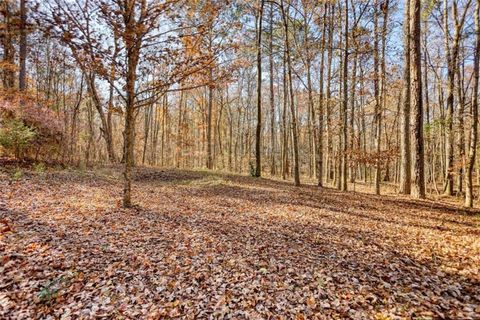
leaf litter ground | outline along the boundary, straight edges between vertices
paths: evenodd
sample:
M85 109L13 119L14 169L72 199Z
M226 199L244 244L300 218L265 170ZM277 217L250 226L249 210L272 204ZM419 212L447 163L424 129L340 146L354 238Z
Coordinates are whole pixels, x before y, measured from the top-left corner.
M296 188L285 182L216 173L140 168L136 171L133 196L137 205L133 210L119 208L122 186L118 170L91 172L52 171L41 175L31 173L14 182L3 173L0 183L0 319L12 319L319 319L480 319L480 230L478 213L466 213L453 206L427 201L414 201L391 196L378 196L306 186Z

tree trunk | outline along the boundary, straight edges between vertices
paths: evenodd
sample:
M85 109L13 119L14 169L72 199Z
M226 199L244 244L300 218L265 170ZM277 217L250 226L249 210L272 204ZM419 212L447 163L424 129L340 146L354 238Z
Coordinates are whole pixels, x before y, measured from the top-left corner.
M290 105L291 117L292 131L294 167L294 180L295 186L300 186L299 154L298 145L298 137L294 97L292 78L292 70L290 52L288 18L285 11L284 5L284 1L281 0L281 8L285 34L285 46L287 62L288 77L288 81L290 96Z
M101 126L100 130L103 138L104 138L106 144L108 156L111 163L115 163L116 159L114 149L112 135L112 130L109 128L108 119L105 114L102 103L99 96L95 83L95 75L91 72L86 75L87 87L99 116L101 122Z
M137 70L142 42L137 32L140 27L142 22L136 22L135 6L127 3L123 9L124 11L125 30L123 36L126 49L127 71L125 82L126 92L125 117L125 147L124 156L125 160L123 176L124 175L123 206L127 208L132 206L131 194L132 169L134 164L135 128L135 109ZM141 2L141 9L143 13L145 2Z
M380 76L381 107L379 111L380 115L380 125L382 124L383 120L384 113L387 108L386 103L387 103L386 84L386 43L387 37L388 17L390 0L387 0L382 3L383 19L381 37L381 48L380 69L381 67ZM385 173L384 178L380 181L389 181L389 159L387 158L384 160L385 164ZM386 120L384 125L385 129L385 139L387 150L389 150L389 140L387 134L387 125ZM381 131L378 133L381 134Z
M287 109L288 101L287 70L286 53L284 50L283 59L283 100L282 123L282 179L285 180L288 172L288 141L287 118Z
M11 10L10 1L3 1L2 5L2 9L4 17L4 23L5 29L3 32L2 43L3 41L3 64L4 62L3 70L3 84L4 88L8 89L12 89L14 86L14 65L15 49L13 43L12 16Z
M27 87L26 78L26 68L27 46L27 38L26 25L27 15L26 0L20 0L20 33L19 56L19 91L25 91Z
M276 154L275 131L275 118L274 81L273 69L274 65L273 56L273 22L274 24L273 15L273 8L274 4L271 2L270 11L269 39L269 63L270 97L270 101L271 125L270 129L271 141L271 170L270 172L273 177L276 173Z
M465 115L465 99L463 91L463 87L464 79L463 72L461 72L462 69L459 65L457 68L457 76L458 116L459 137L458 142L459 158L461 163L458 167L458 178L457 176L458 193L462 195L463 189L464 170L465 164L465 127L464 117Z
M410 45L411 51L411 91L412 97L411 101L414 114L414 176L413 193L416 198L425 199L424 157L423 123L422 79L421 74L421 42L420 38L421 32L421 5L420 0L411 0L410 5L410 10L411 16L410 23L411 41Z
M333 179L332 163L333 155L332 140L333 136L332 113L332 105L331 101L332 95L332 82L333 74L332 76L333 53L333 48L334 44L333 39L334 34L335 10L335 6L332 4L330 4L330 12L328 44L327 59L328 66L327 71L326 105L327 134L327 149L326 162L327 160L326 169L326 180L327 182Z
M257 17L257 82L257 117L256 132L255 153L256 159L255 176L260 178L261 174L261 141L262 119L262 95L261 93L262 87L262 26L263 16L264 0L260 0L260 10Z
M318 133L317 150L318 148L317 165L317 183L319 187L323 187L323 139L324 121L323 117L324 109L324 70L326 38L327 18L327 13L328 5L326 2L324 6L323 23L322 35L321 46L321 58L320 63L319 88L320 92L319 96Z
M343 99L341 116L342 122L342 135L341 139L342 143L341 158L341 190L346 192L347 188L347 150L348 144L347 140L348 134L347 135L348 128L347 123L348 101L348 79L349 39L348 35L349 31L349 27L348 22L349 22L348 11L348 0L345 0L345 12L344 35L344 50L343 73Z
M379 41L378 18L380 9L379 7L378 0L375 0L374 27L374 89L375 103L374 112L376 128L375 151L375 194L380 195L381 168L380 163L381 139L381 108L380 103L379 80Z
M207 169L213 169L212 143L212 123L213 101L213 84L209 82L208 87L208 94L207 117L207 158L206 165ZM209 73L209 77L210 81L212 81L213 75L213 71L210 67Z
M354 124L355 118L355 106L357 97L356 96L356 84L357 76L356 78L357 69L358 57L356 44L355 44L353 61L352 76L352 80L350 100L350 106L349 129L349 145L350 153L354 152L355 138ZM357 166L352 163L350 167L349 174L349 183L355 183L356 169ZM348 158L353 162L351 156Z
M181 157L181 152L183 147L182 134L181 130L182 126L183 112L183 105L184 93L183 89L180 93L179 106L178 116L177 123L177 127L176 148L175 153L176 157L175 162L175 167L178 168L180 167Z
M475 26L476 42L474 56L474 63L473 67L474 77L474 81L472 91L472 123L470 133L470 142L467 165L466 176L466 183L465 206L468 207L473 207L473 184L472 177L476 156L478 120L478 101L479 97L478 93L479 87L479 71L480 49L480 0L477 0L475 10Z

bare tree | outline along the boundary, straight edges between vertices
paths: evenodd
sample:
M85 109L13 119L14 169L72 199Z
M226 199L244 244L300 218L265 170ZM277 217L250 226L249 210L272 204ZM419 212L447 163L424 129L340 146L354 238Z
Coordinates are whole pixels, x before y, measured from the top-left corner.
M448 8L449 10L449 0L444 0L444 21L445 43L445 52L447 63L447 74L448 78L447 85L447 98L446 100L448 112L447 122L448 133L446 149L446 178L444 190L446 195L453 195L454 189L454 181L453 177L454 165L454 132L453 128L455 76L457 72L460 42L463 27L471 0L468 0L464 8L464 11L461 17L459 17L457 0L453 0L452 9L455 29L452 46L450 46L449 19Z
M374 7L375 5L374 20L374 46L373 50L374 68L374 94L375 102L374 113L376 130L375 147L376 156L375 159L375 194L380 194L381 172L380 158L381 144L381 124L382 116L380 96L380 86L379 82L380 78L379 66L380 62L379 59L379 37L380 35L378 18L380 14L380 10L378 0L375 0Z
M273 177L276 173L276 155L275 122L275 109L274 86L274 76L273 71L274 67L273 52L273 36L274 14L274 6L273 1L270 5L269 22L269 79L270 101L270 115L271 119L270 121L271 155L271 170L270 172Z
M255 151L256 161L255 176L260 178L261 174L261 142L262 120L262 26L264 6L264 0L259 0L259 11L257 14L257 79L257 113L256 136Z
M343 72L343 95L341 116L342 122L342 133L341 142L342 146L341 165L341 190L346 192L347 188L347 157L348 143L347 139L348 135L347 117L348 103L348 72L349 50L349 11L348 0L345 0L344 15L345 13L344 30L344 49Z

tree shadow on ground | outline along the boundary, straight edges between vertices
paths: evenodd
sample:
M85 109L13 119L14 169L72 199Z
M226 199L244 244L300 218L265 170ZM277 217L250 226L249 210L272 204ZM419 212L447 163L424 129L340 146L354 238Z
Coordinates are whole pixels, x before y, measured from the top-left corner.
M134 172L134 182L149 183L155 182L162 183L187 183L192 181L204 179L207 176L215 175L212 173L200 171L198 172L185 170L171 169L159 169L143 167L137 167Z
M418 227L446 231L453 231L446 225L451 224L472 228L467 231L479 235L480 231L474 221L459 221L453 217L449 217L454 209L437 205L415 203L410 207L410 201L372 198L363 196L358 194L353 195L324 189L316 192L306 192L277 188L269 183L268 187L278 189L278 191L245 188L240 186L221 185L204 187L204 191L196 192L199 197L228 197L234 199L240 199L262 206L267 204L274 205L295 205L315 209L346 213L364 218L407 227ZM405 222L400 219L405 217L416 218L423 218ZM295 198L284 196L288 191L296 194ZM373 214L378 212L385 213L385 217L380 217ZM347 203L349 207L348 213L338 208L344 208ZM417 212L407 212L403 209L413 210ZM381 202L381 206L377 205ZM423 211L420 215L419 211Z
M478 226L471 218L469 221L458 221L458 216L475 216L480 215L480 209L477 208L469 209L437 201L408 199L395 197L390 195L376 195L354 192L350 191L346 192L342 192L335 189L326 187L320 188L316 186L308 185L303 185L299 187L294 187L292 183L281 181L261 178L253 180L249 177L225 174L223 177L232 182L239 182L243 184L267 187L287 191L295 191L301 198L300 202L305 200L305 196L311 202L325 201L332 202L333 206L341 205L344 202L353 203L360 209L366 209L375 211L379 210L378 206L370 204L373 202L382 204L381 208L384 207L391 207L388 209L404 209L431 212L432 216L427 218L435 220L438 214L445 215L447 214L455 216L451 219L444 216L438 221L443 222L449 222L456 224L473 227ZM402 212L402 214L409 215L409 212Z

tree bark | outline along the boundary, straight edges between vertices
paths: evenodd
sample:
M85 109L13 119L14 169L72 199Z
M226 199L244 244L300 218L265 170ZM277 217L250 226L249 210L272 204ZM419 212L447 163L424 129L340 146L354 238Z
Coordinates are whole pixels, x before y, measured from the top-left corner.
M213 165L212 144L212 126L213 98L213 84L209 82L208 87L208 91L207 114L207 156L206 167L211 170L213 169ZM213 71L210 67L209 73L209 77L210 81L212 81L213 75Z
M26 25L27 15L26 0L20 0L20 32L19 55L19 91L25 91L27 87L26 78L26 69L27 47L27 34Z
M123 17L125 26L125 30L123 34L123 39L125 44L127 65L126 86L125 123L125 130L124 134L125 140L124 157L125 161L123 174L124 178L123 199L123 206L127 208L132 206L131 195L132 169L134 164L135 110L137 70L142 42L141 36L139 36L138 31L141 26L142 17L136 18L134 1L127 1L122 9ZM142 16L145 11L146 1L140 1Z
M375 149L375 194L380 195L381 168L380 163L381 139L381 110L380 101L379 78L379 31L378 25L379 7L378 0L375 0L374 27L374 87L375 105L374 109L376 130Z
M477 0L475 8L475 26L476 42L474 56L473 73L474 71L474 81L472 91L472 123L470 131L470 144L468 153L468 157L466 175L466 183L465 206L468 207L473 207L473 183L472 178L473 170L476 158L476 152L478 135L477 131L478 125L478 101L479 97L478 93L479 87L479 71L480 49L480 0Z
M276 157L275 120L275 110L274 87L274 80L273 69L274 65L273 56L273 22L274 24L273 15L273 7L274 5L272 1L270 8L270 14L269 37L269 61L270 99L270 108L271 118L270 122L271 126L270 128L271 142L271 170L270 172L273 177L276 173Z
M333 74L332 76L333 52L333 48L334 44L333 39L334 34L335 10L335 5L330 4L330 14L328 34L328 40L327 61L328 65L327 70L327 76L326 99L326 111L327 133L327 147L326 162L327 160L326 169L326 180L327 182L333 179L332 162L333 151L332 142L333 138L332 111L332 105L331 101L332 95L332 82Z
M261 174L261 142L262 120L262 80L262 24L263 18L264 0L260 0L260 7L257 19L257 71L257 117L256 132L255 153L256 159L255 176L260 178Z
M421 65L421 42L420 38L421 32L421 5L420 0L410 0L410 10L411 16L410 23L411 41L410 45L411 51L411 81L412 107L414 114L414 176L413 193L416 198L423 199L425 198L424 154L423 125L423 113Z
M293 154L294 162L294 181L296 187L300 185L299 155L298 144L298 137L296 117L294 98L293 86L292 81L292 69L290 52L288 19L285 10L284 6L284 2L285 1L281 0L281 8L284 27L285 39L285 46L287 63L288 79L290 98L291 123L292 125Z
M343 97L341 117L342 121L342 135L341 139L342 143L341 158L341 191L347 191L347 149L348 145L347 141L348 133L347 119L348 105L348 79L349 39L348 35L349 33L348 0L345 0L345 12L344 35L344 50L343 73Z
M326 37L327 19L327 15L328 5L329 4L325 3L324 8L321 47L320 73L319 78L319 87L320 92L319 97L318 132L318 138L317 147L318 151L317 162L317 185L322 188L323 184L323 141L324 119L324 105L325 101L324 96L324 72Z
M287 78L287 64L286 51L284 51L283 58L283 100L282 123L282 179L285 180L288 172L288 141L287 118L288 93Z
M10 1L3 1L2 8L4 19L5 30L3 32L2 43L3 41L3 63L5 64L3 67L3 84L4 88L8 89L12 89L14 86L14 77L15 75L14 70L14 66L15 48L13 44L12 15Z

